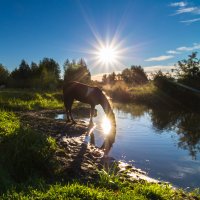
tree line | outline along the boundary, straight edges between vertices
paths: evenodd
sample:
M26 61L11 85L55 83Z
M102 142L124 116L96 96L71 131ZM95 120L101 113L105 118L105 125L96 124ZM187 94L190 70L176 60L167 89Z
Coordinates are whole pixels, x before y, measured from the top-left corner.
M133 65L129 68L125 68L121 73L115 74L115 72L112 73L107 75L108 74L104 74L102 78L103 85L104 84L113 84L117 81L123 81L128 84L134 85L138 85L147 83L148 81L147 75L144 71L144 70L141 66Z
M0 63L0 86L6 87L19 88L24 88L47 89L55 89L61 87L63 82L63 79L61 79L61 72L59 64L55 60L51 58L43 58L38 64L32 61L30 65L24 60L22 60L19 66L12 71L10 73L7 68ZM63 66L64 72L64 81L74 81L74 80L82 82L87 82L87 83L91 81L91 75L85 62L82 58L78 61L72 60L67 59Z
M164 73L160 70L151 74L151 78L152 77L154 82L158 87L162 87L164 82L165 83L166 83L163 89L167 89L168 85L169 86L165 80L173 81L176 82L189 86L199 89L200 89L200 60L197 56L197 52L193 52L192 54L188 56L188 58L177 62L171 72ZM116 74L115 72L108 74L104 74L102 78L102 83L105 84L113 84L118 81L124 81L126 84L131 85L139 85L144 84L148 82L148 77L143 68L139 65L140 66L134 65L133 64L130 68L126 68L120 73Z
M153 74L153 78L156 85L161 88L165 90L165 89L169 88L169 81L175 81L175 82L183 84L200 90L200 59L198 58L197 57L197 52L194 52L190 55L188 55L188 58L177 62L174 69L171 70L172 73L168 73L164 74L163 72L159 71L157 73Z
M0 86L4 85L2 86L17 88L25 88L54 89L62 86L63 82L63 79L61 79L61 72L59 64L55 60L51 58L43 58L38 64L32 61L30 65L24 60L22 60L19 66L12 71L10 73L7 68L0 63ZM152 75L154 81L156 85L160 86L168 87L163 80L170 80L178 82L195 88L200 89L200 60L197 56L197 52L193 52L187 59L182 60L177 63L171 73L164 73L160 71L156 72ZM102 84L113 84L117 81L123 81L129 85L139 85L144 84L148 82L148 77L143 68L139 65L133 65L129 68L125 68L122 72L117 74L114 72L110 74L104 74L102 78ZM79 81L85 83L91 83L91 75L87 65L84 59L77 60L71 60L67 59L63 64L64 74L64 81Z

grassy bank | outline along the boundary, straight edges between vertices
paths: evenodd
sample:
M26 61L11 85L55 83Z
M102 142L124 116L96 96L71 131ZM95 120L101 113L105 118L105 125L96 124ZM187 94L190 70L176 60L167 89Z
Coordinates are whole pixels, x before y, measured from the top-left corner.
M186 105L182 103L179 99L173 97L167 93L163 90L161 90L156 86L155 86L153 82L148 82L147 84L135 86L128 85L123 82L116 82L115 84L111 85L105 85L104 84L103 89L112 99L114 101L122 103L132 103L143 104L152 107L156 107L161 106L166 107L186 108Z
M63 108L62 93L63 92L58 92L32 91L19 89L17 90L7 89L5 90L0 90L0 107L1 109L12 110L33 110L46 109L50 109Z
M58 183L49 185L43 183L39 183L40 187L31 187L27 188L21 185L21 189L13 189L1 195L1 199L61 199L87 199L85 200L110 199L136 200L158 199L167 200L172 199L176 200L181 199L198 199L197 195L193 193L187 195L181 191L173 191L169 186L163 185L144 183L135 183L131 184L127 183L123 183L115 185L116 181L111 183L116 186L112 188L104 187L100 185L88 184L83 184L76 181L74 183L62 184Z
M1 103L0 118L0 199L167 199L196 199L200 198L198 191L195 193L186 193L181 190L174 190L169 185L163 184L148 183L144 181L139 181L131 182L115 173L111 170L107 172L103 170L98 171L99 175L97 179L86 182L78 180L67 180L67 177L58 176L59 168L60 167L55 155L58 151L62 154L63 150L59 147L54 138L43 132L39 132L32 130L28 124L22 125L19 116L13 111L18 110L27 110L51 108L58 108L62 107L61 93L34 92L19 90L21 91L10 91L6 90L0 92ZM12 106L12 102L16 102L16 104ZM40 103L44 101L46 103Z

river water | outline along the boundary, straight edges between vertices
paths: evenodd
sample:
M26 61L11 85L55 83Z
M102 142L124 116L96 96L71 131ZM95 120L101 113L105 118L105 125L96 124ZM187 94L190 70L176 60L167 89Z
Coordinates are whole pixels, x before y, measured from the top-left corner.
M200 187L200 114L187 111L187 112L178 110L160 109L150 109L144 106L129 104L113 104L117 124L115 142L109 153L109 155L118 160L122 160L135 166L147 172L150 177L169 182L175 186L190 190L197 187ZM105 115L100 106L97 106L98 113L94 120L96 127L94 131L94 139L95 145L100 147L106 137L101 126L103 116Z
M123 160L134 165L134 166L147 172L150 177L170 182L175 186L184 188L185 189L191 189L196 187L200 187L200 114L187 111L187 112L178 110L148 109L148 107L131 104L114 104L114 111L116 119L116 136L115 141L109 155L119 160ZM96 145L101 146L103 140L106 136L104 135L101 127L102 117L104 114L102 108L97 106L98 114L94 121L97 126L94 132Z

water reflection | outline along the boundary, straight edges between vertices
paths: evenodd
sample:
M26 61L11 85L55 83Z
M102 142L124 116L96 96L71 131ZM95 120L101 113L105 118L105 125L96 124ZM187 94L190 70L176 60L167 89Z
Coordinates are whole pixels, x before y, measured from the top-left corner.
M88 134L89 132L90 138L90 143L94 145L95 145L95 136L94 131L97 130L104 135L103 144L99 147L104 150L104 154L107 156L115 141L116 131L116 127L115 116L114 116L111 118L106 117L108 116L104 116L101 120L100 124L96 124L92 127L89 127ZM101 129L98 128L102 127L101 128Z
M109 119L108 117L107 119L106 115L103 119L101 124L103 131L104 134L107 135L110 133L111 129L111 123Z
M199 153L200 151L200 113L196 112L190 112L182 110L170 109L166 108L166 109L161 108L155 109L151 109L145 106L136 105L130 104L122 105L124 104L114 104L116 110L121 110L126 113L130 113L131 114L133 118L139 117L147 113L150 115L153 127L156 131L157 133L162 134L163 131L169 131L173 130L173 132L177 133L178 137L178 144L177 142L178 147L183 149L188 150L193 159L196 159L197 153Z
M166 129L171 130L175 130L179 137L178 146L179 147L188 150L193 159L196 159L196 156L199 151L200 153L200 114L198 113L190 113L182 111L168 111L162 112L158 110L153 110L151 114L152 121L154 126L155 127L160 130Z

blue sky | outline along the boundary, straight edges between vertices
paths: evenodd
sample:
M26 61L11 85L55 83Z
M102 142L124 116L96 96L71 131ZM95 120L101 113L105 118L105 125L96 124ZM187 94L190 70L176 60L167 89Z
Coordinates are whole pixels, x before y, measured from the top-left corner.
M150 70L159 68L166 69L174 65L177 61L185 58L193 51L200 51L200 0L187 1L153 0L58 0L0 0L0 62L10 70L12 70L19 65L22 59L25 59L29 64L33 61L38 63L42 58L47 57L53 58L60 64L61 68L66 58L73 59L85 58L90 70L93 75L106 72L119 71L131 65L140 65ZM119 51L119 62L116 64L105 66L101 63L95 63L94 54L100 43L109 43L113 40Z

